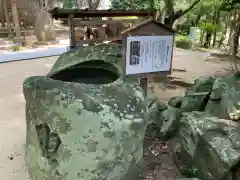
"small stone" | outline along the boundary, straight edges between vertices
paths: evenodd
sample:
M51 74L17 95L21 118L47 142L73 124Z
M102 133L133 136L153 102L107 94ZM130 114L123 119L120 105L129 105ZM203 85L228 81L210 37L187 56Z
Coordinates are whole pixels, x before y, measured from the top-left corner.
M209 93L207 92L200 92L198 93L191 93L190 95L190 93L185 97L184 98L182 101L180 109L185 112L198 111L204 111L205 107L207 104L207 102L209 98Z
M229 116L231 120L235 121L239 121L240 119L240 109L233 108L229 110L228 109Z
M201 77L195 80L195 84L191 87L187 89L186 94L187 96L189 93L202 92L211 92L212 90L213 85L215 81L215 78L212 76L205 76Z
M160 116L156 122L156 123L160 129L160 133L162 137L167 137L165 138L172 137L178 128L180 123L180 117L181 113L180 109L172 107L169 107L169 108L163 111Z
M154 100L150 101L148 101L148 116L150 121L154 122L158 121L160 115L162 111L166 110L168 107L167 105L160 101Z
M176 108L180 108L182 104L182 102L184 98L185 97L173 97L168 101L168 105Z
M8 158L9 160L13 160L13 156L11 154Z
M220 101L221 99L222 93L222 89L220 88L215 88L217 89L213 89L210 95L210 99L213 101Z
M240 80L240 71L238 71L234 73L234 76L236 80Z
M127 158L129 162L132 162L133 161L133 157L132 154L129 154Z

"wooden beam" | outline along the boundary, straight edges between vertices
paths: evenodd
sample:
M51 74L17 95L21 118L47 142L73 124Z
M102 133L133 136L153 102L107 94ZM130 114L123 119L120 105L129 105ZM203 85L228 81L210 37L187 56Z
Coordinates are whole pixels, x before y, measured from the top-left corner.
M69 14L68 20L70 31L69 29L70 43L70 49L72 49L76 48L76 44L75 33L75 25L73 21L74 15L75 14Z
M133 19L117 20L88 20L76 19L72 20L74 21L75 25L94 25L109 24L125 23L141 22L140 21L142 20L138 19Z
M77 46L80 45L85 44L96 43L100 43L106 41L115 41L120 40L123 38L121 37L115 37L117 38L112 38L98 39L84 40L80 40L76 41Z
M68 14L74 14L75 19L76 18L93 17L118 17L137 16L145 17L150 16L155 16L157 11L155 10L132 10L99 10L77 9L63 9L56 8L49 10L49 13L52 14L52 17L57 19L60 18L68 18Z

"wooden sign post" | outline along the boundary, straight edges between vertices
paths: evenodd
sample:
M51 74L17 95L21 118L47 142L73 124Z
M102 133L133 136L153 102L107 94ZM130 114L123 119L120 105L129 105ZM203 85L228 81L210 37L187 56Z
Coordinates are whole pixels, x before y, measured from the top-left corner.
M125 74L127 77L134 76L138 76L140 79L140 84L146 96L147 96L148 82L148 75L166 75L171 74L172 64L173 47L174 37L174 31L166 27L162 24L157 22L153 19L150 19L141 23L127 30L122 33L125 62Z

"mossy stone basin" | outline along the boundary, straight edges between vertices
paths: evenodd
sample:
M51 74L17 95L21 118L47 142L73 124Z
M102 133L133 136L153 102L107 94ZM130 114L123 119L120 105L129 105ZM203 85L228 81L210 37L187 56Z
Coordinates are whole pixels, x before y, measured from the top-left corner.
M74 52L69 52L60 56L47 76L40 76L30 77L25 80L23 85L23 89L26 102L26 122L27 126L26 149L26 163L32 180L132 180L138 178L142 163L143 150L142 146L147 122L146 118L147 108L145 104L144 94L137 80L124 78L122 72L122 50L120 45L100 44L102 45L92 46L81 48Z

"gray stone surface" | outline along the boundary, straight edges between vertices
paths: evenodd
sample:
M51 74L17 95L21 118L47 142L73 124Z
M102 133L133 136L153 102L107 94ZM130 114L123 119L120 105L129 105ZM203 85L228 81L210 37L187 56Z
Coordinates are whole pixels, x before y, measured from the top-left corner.
M157 123L160 129L160 133L166 138L172 138L173 142L172 148L175 160L181 172L187 177L195 177L204 180L237 180L238 176L240 161L240 126L238 122L240 119L240 106L239 102L240 92L240 88L239 77L234 75L215 78L211 76L207 76L197 79L192 87L188 88L184 97L171 98L168 104L172 106L161 112Z

